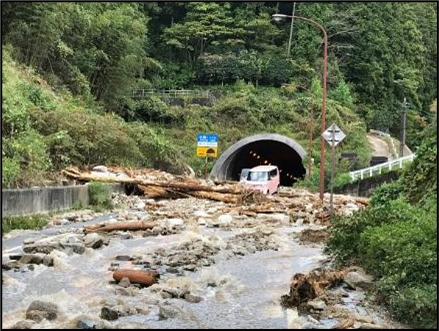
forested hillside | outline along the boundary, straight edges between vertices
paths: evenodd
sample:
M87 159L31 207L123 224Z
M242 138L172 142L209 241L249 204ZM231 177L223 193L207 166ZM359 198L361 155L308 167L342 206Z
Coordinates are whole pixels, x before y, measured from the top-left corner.
M2 2L2 44L4 48L2 67L2 147L3 173L9 174L4 185L15 185L26 177L34 179L70 164L106 163L178 168L178 163L187 163L196 168L199 161L193 156L195 133L214 129L221 134L224 148L247 134L269 130L290 136L303 143L307 142L311 106L316 114L313 129L317 138L313 149L318 150L318 141L321 88L323 39L319 30L303 21L294 20L290 54L286 54L292 22L275 23L270 16L275 13L292 14L293 2L183 3L24 3ZM419 133L434 118L429 106L437 96L437 3L313 3L297 2L295 14L315 20L325 27L329 37L328 92L328 121L336 121L349 135L342 150L359 152L359 165L367 165L369 154L365 134L368 127L390 132L395 136L399 135L402 99L406 97L410 104L408 116L408 145L413 148L419 143ZM131 98L133 90L141 88L215 90L220 96L213 107L196 106L172 107L154 97L139 101Z

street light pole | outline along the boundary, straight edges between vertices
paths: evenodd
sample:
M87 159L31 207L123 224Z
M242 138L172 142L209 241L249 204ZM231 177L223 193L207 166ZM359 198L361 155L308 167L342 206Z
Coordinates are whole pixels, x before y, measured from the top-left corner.
M324 51L323 58L324 56L323 71L322 96L322 104L321 127L321 140L320 163L319 191L319 197L323 202L324 188L324 180L325 158L325 141L322 135L325 130L326 123L326 96L327 74L327 61L328 39L326 31L323 26L316 22L310 19L304 17L291 15L275 14L271 16L277 21L281 20L285 18L298 19L303 20L315 26L320 29L323 34L324 40Z

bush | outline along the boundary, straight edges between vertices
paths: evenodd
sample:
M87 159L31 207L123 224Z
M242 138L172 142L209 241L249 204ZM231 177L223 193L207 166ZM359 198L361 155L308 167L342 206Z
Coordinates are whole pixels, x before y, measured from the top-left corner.
M11 187L19 177L21 173L20 166L18 162L10 158L6 157L2 157L2 187Z
M392 294L389 300L389 305L394 316L404 322L413 324L426 329L437 329L437 284L432 284L432 285L408 287L399 290Z
M359 258L360 246L360 239L361 235L367 228L374 227L378 227L385 223L390 224L398 222L409 221L414 218L419 209L411 205L402 199L397 199L385 205L371 206L362 211L355 213L350 217L336 217L331 225L330 232L330 238L326 250L335 253L339 263L346 263Z
M91 182L88 186L89 190L89 194L90 204L97 210L106 210L110 209L110 211L113 207L111 197L111 193L110 189L107 184L98 182Z
M16 229L25 230L29 230L40 229L44 227L47 223L47 217L42 215L35 215L31 216L21 216L2 218L2 235Z
M372 273L378 277L392 277L392 286L400 286L408 284L431 284L436 281L437 255L436 251L437 247L436 235L437 227L436 220L436 215L427 213L420 208L405 204L397 204L391 205L391 212L398 212L393 206L402 207L406 207L405 211L400 211L400 220L379 226L369 227L360 235L360 239L358 243L359 257L365 269ZM382 218L389 217L385 213Z

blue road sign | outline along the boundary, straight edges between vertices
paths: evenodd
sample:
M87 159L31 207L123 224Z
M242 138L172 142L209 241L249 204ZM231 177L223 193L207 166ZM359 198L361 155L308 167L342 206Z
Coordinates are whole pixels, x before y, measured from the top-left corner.
M198 134L197 137L197 145L201 147L217 147L218 145L218 135L216 134Z

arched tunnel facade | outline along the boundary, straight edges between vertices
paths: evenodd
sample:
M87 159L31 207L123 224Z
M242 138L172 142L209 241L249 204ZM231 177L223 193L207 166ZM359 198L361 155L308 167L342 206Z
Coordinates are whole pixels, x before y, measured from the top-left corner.
M240 175L242 168L251 168L256 166L269 164L278 166L280 173L280 177L281 185L290 186L299 178L303 178L306 173L305 167L303 165L303 160L306 155L304 148L291 138L277 134L264 134L259 134L247 137L230 146L219 158L212 169L210 176L217 179L224 180L239 180Z

